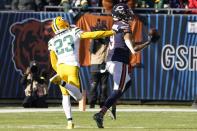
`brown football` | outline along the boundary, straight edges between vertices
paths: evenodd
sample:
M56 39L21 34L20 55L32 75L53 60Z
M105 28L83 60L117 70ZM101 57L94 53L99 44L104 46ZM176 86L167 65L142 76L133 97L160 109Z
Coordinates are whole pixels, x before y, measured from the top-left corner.
M159 35L157 29L153 28L151 30L150 28L149 35L155 36Z
M159 40L160 36L160 35L157 30L158 29L153 28L151 29L150 30L148 34L150 37L151 35L151 40L154 44L155 43Z

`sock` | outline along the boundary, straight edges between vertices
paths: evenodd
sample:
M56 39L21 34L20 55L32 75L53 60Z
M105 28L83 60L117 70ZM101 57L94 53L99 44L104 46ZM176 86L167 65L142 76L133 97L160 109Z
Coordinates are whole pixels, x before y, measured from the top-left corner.
M77 101L80 101L82 99L82 95L80 91L80 89L75 86L71 84L69 84L63 81L61 85L68 90L69 94Z
M104 104L104 105L100 111L100 113L104 116L107 111L117 100L117 99L121 97L122 93L120 90L113 90L111 95L109 96Z
M72 122L72 115L71 110L70 97L69 95L63 95L62 104L64 112L66 116L67 120Z
M100 111L99 113L103 116L105 115L108 109L106 106L103 106Z

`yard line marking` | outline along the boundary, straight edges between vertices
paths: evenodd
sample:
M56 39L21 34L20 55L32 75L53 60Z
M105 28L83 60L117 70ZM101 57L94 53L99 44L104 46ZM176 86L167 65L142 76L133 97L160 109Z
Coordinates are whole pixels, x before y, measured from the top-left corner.
M59 126L55 125L19 125L21 126L17 125L0 125L0 129L7 129L11 128L24 129L49 129L53 128L58 129L66 129L66 126L58 125ZM85 129L99 129L95 126L89 126L79 125L75 125L75 129L80 129L78 128ZM122 129L145 129L145 127L141 127L129 126L120 126L117 128ZM118 127L114 127L107 126L107 127L104 128L116 128Z
M117 112L197 112L197 109L187 109L171 108L156 108L158 109L150 108L145 108L141 109L141 108L130 109L126 108L128 109L120 108L122 109L117 109ZM2 108L4 109L0 109L0 113L13 113L30 112L63 112L63 109L61 108L44 108L46 109L40 108L27 108L29 109L25 108L12 109L8 108L10 109ZM101 109L86 109L86 112L97 112ZM77 112L82 112L77 108L73 108L72 111Z

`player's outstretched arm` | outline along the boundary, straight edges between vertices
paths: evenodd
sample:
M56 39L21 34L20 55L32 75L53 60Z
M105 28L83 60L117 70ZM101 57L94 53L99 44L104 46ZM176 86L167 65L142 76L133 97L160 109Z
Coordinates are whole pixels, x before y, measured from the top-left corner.
M116 33L112 30L108 31L99 31L87 32L83 32L80 36L80 38L85 39L97 39L105 37L108 37L113 35Z
M140 42L136 43L132 40L132 35L130 33L126 33L124 37L125 42L127 46L130 50L132 54L136 54L135 53L140 51L148 46L151 42L149 41L142 43L141 42L139 43Z
M135 47L134 48L136 52L138 52L142 50L148 46L148 44L149 46L151 42L149 41L147 41L143 43L141 42L135 43Z
M153 29L150 30L148 35L149 37L149 39L145 42L137 42L137 43L133 41L132 42L132 37L131 33L126 33L124 37L125 42L127 46L133 54L142 50L152 43L155 43L159 40L160 36L157 31L157 30L153 28Z

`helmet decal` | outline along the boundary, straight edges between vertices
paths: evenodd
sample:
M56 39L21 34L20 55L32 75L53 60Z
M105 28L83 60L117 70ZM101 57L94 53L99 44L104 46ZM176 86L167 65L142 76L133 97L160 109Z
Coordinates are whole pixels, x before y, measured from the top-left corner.
M129 9L128 5L121 3L116 5L115 5L112 10L112 16L114 20L122 20L126 22L129 22L127 21L132 20L134 12L133 14L133 11L130 9Z
M56 22L57 18L56 17L53 21L53 23L52 23L55 30L55 31L59 30L57 25Z

